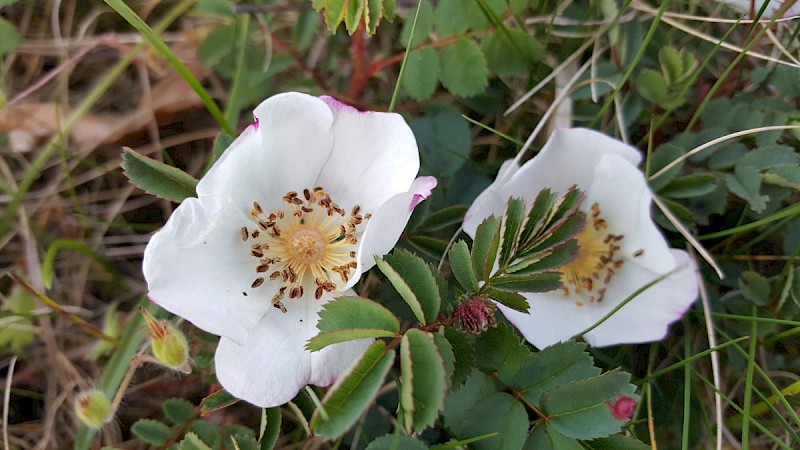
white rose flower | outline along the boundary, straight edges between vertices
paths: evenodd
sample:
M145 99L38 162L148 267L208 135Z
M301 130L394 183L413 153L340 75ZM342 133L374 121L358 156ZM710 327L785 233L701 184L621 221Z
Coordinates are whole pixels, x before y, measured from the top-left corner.
M303 349L307 340L317 334L318 311L330 299L345 294L374 263L374 255L384 255L394 247L416 204L429 196L437 181L431 177L416 178L420 159L413 134L401 116L391 113L363 112L328 97L318 98L299 93L284 93L265 100L255 110L256 122L242 133L197 185L198 198L188 198L175 210L163 228L152 237L145 251L143 269L152 300L171 312L183 317L203 330L221 336L215 359L217 376L224 388L237 397L266 408L290 401L305 384L328 386L359 358L371 340L341 343L313 353Z
M664 275L669 275L643 292L584 337L593 347L661 340L667 333L669 324L679 319L697 297L698 289L695 271L686 252L669 248L650 216L652 194L642 173L636 168L642 158L638 150L597 132L585 129L557 129L540 153L520 167L510 160L504 163L495 182L477 198L465 216L464 229L473 238L479 224L490 215L502 216L509 197L523 197L529 206L537 194L545 187L563 193L574 184L587 195L583 205L587 223L577 237L579 248L577 258L562 268L563 289L544 293L523 293L530 305L529 314L517 312L502 305L497 306L531 343L540 348L568 339L591 326L640 288Z

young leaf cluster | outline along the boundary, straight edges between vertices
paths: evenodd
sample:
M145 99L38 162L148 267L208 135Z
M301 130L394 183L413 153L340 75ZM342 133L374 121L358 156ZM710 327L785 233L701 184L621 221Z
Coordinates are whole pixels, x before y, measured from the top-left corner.
M477 229L471 252L467 251L467 244L462 241L457 242L450 253L450 263L455 277L465 291L485 294L508 307L523 312L528 311L529 305L520 292L543 292L559 288L561 284L561 274L558 269L572 260L577 254L577 244L575 237L584 227L585 215L579 210L584 196L577 188L573 187L561 196L546 189L539 193L529 209L523 200L514 198L508 200L505 212L501 218L489 217Z

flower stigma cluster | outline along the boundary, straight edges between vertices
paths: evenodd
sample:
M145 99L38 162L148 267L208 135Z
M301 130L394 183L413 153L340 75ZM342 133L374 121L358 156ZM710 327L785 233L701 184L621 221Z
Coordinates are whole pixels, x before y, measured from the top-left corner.
M342 283L347 283L358 266L356 257L359 240L357 233L365 222L371 218L371 213L361 214L361 207L357 205L348 213L341 207L320 187L302 189L302 195L294 191L286 193L282 198L287 207L266 213L258 201L254 201L250 215L256 225L244 226L240 229L243 242L250 242L250 254L260 262L255 270L257 275L250 288L258 288L267 280L283 283L271 300L273 306L285 313L287 309L282 301L286 297L293 299L302 298L306 293L313 294L314 299L320 300L325 293L341 289L332 279L337 278Z
M608 230L607 222L602 216L601 206L595 202L591 207L591 214L585 226L577 235L578 247L577 254L574 259L561 268L562 274L562 291L565 297L573 297L577 306L584 307L586 300L590 303L600 302L604 300L607 290L607 286L625 263L625 259L620 255L621 247L621 241L625 238L624 234L615 234ZM632 256L638 258L644 254L644 249L639 249L633 252Z

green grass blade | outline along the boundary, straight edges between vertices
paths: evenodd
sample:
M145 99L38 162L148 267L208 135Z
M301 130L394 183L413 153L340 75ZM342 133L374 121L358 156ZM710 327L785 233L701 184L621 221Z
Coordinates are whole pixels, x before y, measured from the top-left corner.
M417 6L408 42L401 65L396 83L388 109L389 112L394 111L399 94L400 87L407 63L408 57L412 50L411 45L414 39L416 27L422 3L422 0L420 0Z
M229 134L234 135L235 133L222 112L208 93L187 67L164 42L159 36L159 33L152 28L140 17L122 0L103 0L130 24L142 34L142 35L158 53L170 63L173 67L198 95L210 113L223 130Z

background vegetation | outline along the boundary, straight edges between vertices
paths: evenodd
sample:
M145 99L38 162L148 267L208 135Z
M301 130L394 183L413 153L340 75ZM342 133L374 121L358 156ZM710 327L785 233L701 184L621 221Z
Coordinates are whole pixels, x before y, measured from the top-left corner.
M796 258L800 250L800 111L799 21L761 18L759 24L720 3L711 0L633 1L448 0L413 2L388 0L242 1L225 0L57 1L0 1L0 105L0 350L3 379L3 438L6 448L168 447L191 448L284 448L448 448L519 448L533 444L540 415L519 401L522 390L514 378L540 357L503 323L474 339L451 329L430 353L448 368L442 345L454 353L441 416L398 419L400 364L381 363L385 350L375 350L375 363L390 373L362 408L349 411L353 427L308 430L323 389L306 390L285 407L265 411L227 397L215 381L212 363L216 337L182 323L191 341L192 374L183 376L149 364L138 369L113 420L96 432L80 424L71 407L78 392L94 385L112 396L147 337L138 306L148 304L140 265L143 247L176 205L137 189L122 172L122 145L199 178L235 133L251 122L251 108L270 94L291 90L330 95L363 109L393 109L406 117L419 142L423 173L438 176L439 189L414 215L400 245L443 269L452 289L440 297L442 312L452 307L456 286L445 252L469 203L494 177L500 163L525 148L526 156L539 149L553 127L569 124L594 128L639 147L646 156L645 172L659 201L652 213L674 247L693 247L703 274L702 298L664 342L595 349L573 343L559 350L597 373L633 375L608 390L642 398L633 416L616 438L593 439L620 430L600 430L591 435L549 439L555 448L799 448L798 393L800 389L800 270ZM380 269L363 276L358 293L384 304L407 325L416 326L426 318L414 315ZM423 332L407 332L406 345L428 350ZM407 253L394 253L400 272ZM406 431L416 437L379 437ZM512 365L496 358L508 354Z

